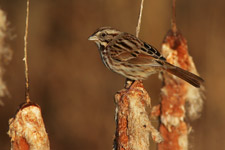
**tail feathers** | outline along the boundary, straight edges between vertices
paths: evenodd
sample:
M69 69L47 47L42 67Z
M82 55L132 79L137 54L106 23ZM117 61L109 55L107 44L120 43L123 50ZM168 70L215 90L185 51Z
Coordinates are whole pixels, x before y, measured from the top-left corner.
M201 84L204 80L200 77L192 73L182 69L166 62L166 67L165 67L168 72L186 81L192 85L198 88L199 88Z

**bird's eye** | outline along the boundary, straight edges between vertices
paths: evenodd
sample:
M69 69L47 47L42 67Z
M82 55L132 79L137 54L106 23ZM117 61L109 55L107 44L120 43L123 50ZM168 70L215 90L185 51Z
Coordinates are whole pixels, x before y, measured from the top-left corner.
M101 36L104 37L106 36L106 33L102 33Z

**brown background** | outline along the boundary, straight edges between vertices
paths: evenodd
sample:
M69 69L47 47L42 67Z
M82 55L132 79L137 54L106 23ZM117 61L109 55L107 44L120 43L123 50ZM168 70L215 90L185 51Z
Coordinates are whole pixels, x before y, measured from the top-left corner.
M91 42L87 41L88 36L92 34L97 27L104 26L112 26L124 31L129 32L134 34L138 16L140 1L126 0L31 0L30 13L29 42L28 49L30 81L31 89L31 100L37 102L41 107L47 131L49 135L51 145L51 149L58 150L71 149L88 150L105 150L112 149L112 143L115 126L114 119L114 110L115 108L113 100L114 93L122 88L124 83L124 78L106 69L100 59L96 46ZM207 99L205 101L204 110L200 119L190 123L193 127L194 131L190 136L191 143L189 147L196 150L202 150L225 149L225 66L224 68L225 60L225 1L219 0L209 1L211 0L179 0L177 3L177 23L179 28L188 41L189 51L193 57L199 72L205 80L206 92ZM24 77L23 50L23 41L25 22L25 12L26 4L25 0L0 0L0 6L7 14L10 25L11 33L17 36L9 43L13 51L13 59L6 69L5 80L12 97L4 98L5 106L0 108L0 150L10 149L10 140L6 133L8 129L8 119L14 115L18 105L24 101ZM170 26L171 10L171 1L159 0L156 1L150 0L145 1L140 38L160 49L162 41ZM160 90L161 83L158 79L157 75L154 75L143 83L152 98L153 105L159 103L158 99Z

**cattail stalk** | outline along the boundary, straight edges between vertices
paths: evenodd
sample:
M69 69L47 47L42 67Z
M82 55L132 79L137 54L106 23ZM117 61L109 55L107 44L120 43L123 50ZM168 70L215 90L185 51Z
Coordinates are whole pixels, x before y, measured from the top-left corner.
M113 150L150 150L150 142L149 138L151 133L153 140L159 143L163 140L159 133L152 125L149 119L149 116L146 110L147 107L150 107L151 103L150 97L144 88L142 81L136 81L134 82L127 79L126 83L125 88L120 91L115 95L116 111L115 117L116 125L116 130ZM138 37L140 31L141 19L143 7L144 0L142 0L141 3L140 11L138 20L138 24L136 28L136 36Z
M127 83L128 87L120 91L115 95L116 111L115 117L116 123L116 134L114 142L114 150L149 150L150 146L149 140L150 134L151 133L152 138L155 142L159 143L163 140L161 136L157 130L153 127L149 119L149 115L146 110L147 107L150 107L151 103L150 97L149 96L147 92L144 88L142 82L136 80L133 84L131 81L127 81Z
M49 142L47 133L46 132L44 123L42 117L41 113L41 109L38 105L31 102L30 103L26 103L23 105L21 107L16 114L15 117L10 119L9 122L9 129L8 133L11 138L11 150L50 150Z
M141 24L141 22L142 18L141 20L142 16L143 8L144 4L144 0L141 1L139 16L138 21L138 23L136 29L136 37L140 36L139 35Z
M24 51L25 73L25 98L26 102L24 104L20 105L19 109L14 117L9 120L9 128L8 135L10 136L11 140L11 150L50 150L49 141L48 136L46 132L45 127L41 113L41 108L36 104L30 101L29 92L29 82L28 73L27 52L28 27L29 9L29 0L27 0L27 8L26 23L24 41Z
M24 39L24 57L23 61L24 59L25 69L25 93L26 101L29 102L30 102L29 89L29 80L28 65L27 50L28 33L29 17L29 0L27 0L27 4L26 15L27 13L26 18L25 32Z
M159 125L160 132L164 140L163 142L158 144L158 150L188 150L188 136L190 132L190 127L185 121L186 114L190 114L189 116L192 120L198 118L202 109L203 99L201 92L203 88L196 88L192 86L186 82L170 74L165 72L163 75L163 86L161 90L161 98L160 117L160 127ZM169 63L173 64L191 72L198 74L191 56L189 56L187 44L187 41L177 29L175 18L175 0L173 0L173 9L172 26L165 38L162 45L162 53L166 58ZM186 104L189 103L189 105Z

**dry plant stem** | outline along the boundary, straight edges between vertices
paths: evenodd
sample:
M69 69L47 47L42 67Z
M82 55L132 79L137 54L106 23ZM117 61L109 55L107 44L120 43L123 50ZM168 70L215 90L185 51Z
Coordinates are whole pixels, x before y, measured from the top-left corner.
M187 84L174 76L169 74L165 73L163 77L164 77L164 86L161 90L161 109L160 122L161 120L160 128L160 132L164 139L164 141L158 145L158 150L188 150L188 129L187 125L184 121L185 115L185 103L187 88ZM183 38L181 34L175 33L171 30L166 37L162 47L162 53L167 57L167 61L180 67L187 70L189 64L187 60L188 58L187 48L185 39Z
M164 142L158 144L158 150L188 150L188 136L190 129L187 124L184 120L187 113L189 118L193 120L198 118L202 109L203 101L203 96L202 92L204 88L202 85L201 88L196 88L192 86L186 82L168 73L164 72L163 77L164 86L161 90L161 94L160 123L160 132L164 140ZM188 55L187 41L177 29L175 18L175 0L173 0L173 7L172 25L172 29L168 33L165 38L162 45L162 54L166 57L168 62L198 75L198 74L191 56ZM153 113L157 115L158 109L156 108Z
M28 62L27 53L27 45L28 33L29 17L29 0L27 0L27 5L26 14L27 12L26 19L25 33L24 40L24 60L23 58L25 65L25 92L26 102L28 103L30 102L29 91L29 79L28 68L28 64L27 60Z
M176 19L176 0L172 0L172 26L171 24L173 32L176 33L177 32Z
M10 119L9 122L9 129L8 133L11 138L11 150L50 150L48 136L46 132L44 124L41 113L41 108L37 105L31 102L29 96L29 86L28 73L27 52L27 41L28 29L29 7L29 0L27 0L27 10L26 23L24 41L24 50L25 72L25 86L26 102L22 105L21 105L19 110L17 112L15 117Z
M48 136L45 129L44 123L42 118L41 111L40 107L34 104L30 103L25 103L18 111L15 117L10 119L9 122L9 129L8 133L11 138L11 150L48 150L50 149Z
M152 136L155 141L159 142L163 141L158 131L152 126L146 111L146 107L150 107L150 97L146 91L143 87L143 83L140 81L136 81L134 82L127 79L125 85L125 89L122 90L115 95L116 111L115 117L116 125L116 130L113 150L149 150L150 143L149 142L149 135L151 131ZM140 11L138 20L138 24L136 28L136 36L138 37L140 30L141 20L144 0L142 0L141 3Z
M164 139L164 141L158 145L158 150L188 150L188 139L189 129L187 124L184 120L186 112L185 103L190 99L200 102L195 106L197 113L194 115L198 115L202 108L202 99L200 99L200 89L194 87L185 82L178 78L168 73L164 73L163 76L164 81L164 85L161 91L161 107L160 122L161 120L160 127L160 132ZM193 72L197 74L194 64L191 57L189 56L187 47L187 43L184 37L178 32L174 33L172 28L168 33L163 43L162 48L162 54L166 57L168 62L189 71Z
M139 15L138 22L138 24L136 28L136 37L140 36L139 35L141 23L142 14L143 8L144 0L142 0L141 3Z

